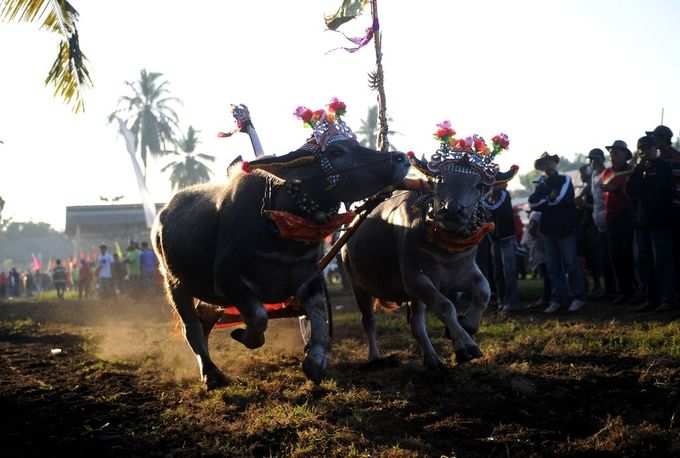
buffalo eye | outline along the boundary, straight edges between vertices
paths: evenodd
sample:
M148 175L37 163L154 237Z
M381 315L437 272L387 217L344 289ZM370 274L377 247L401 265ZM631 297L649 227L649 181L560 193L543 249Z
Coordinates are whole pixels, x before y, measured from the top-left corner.
M341 156L345 154L345 150L341 148L333 148L328 150L328 154L332 157L336 158Z

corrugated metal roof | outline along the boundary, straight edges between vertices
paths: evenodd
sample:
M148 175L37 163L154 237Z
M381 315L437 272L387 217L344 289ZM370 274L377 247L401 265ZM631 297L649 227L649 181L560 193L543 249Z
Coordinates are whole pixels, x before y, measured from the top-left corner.
M65 232L69 235L73 236L76 232L76 226L92 228L111 226L146 226L143 208L141 204L125 204L123 205L106 205L72 206L66 207L66 225ZM157 204L156 207L158 212L165 204Z

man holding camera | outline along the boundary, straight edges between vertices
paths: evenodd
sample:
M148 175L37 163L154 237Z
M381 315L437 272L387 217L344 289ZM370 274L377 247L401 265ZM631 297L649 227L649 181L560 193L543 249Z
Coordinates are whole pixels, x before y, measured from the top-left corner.
M641 311L665 311L673 309L674 301L673 222L669 216L673 210L674 187L672 166L668 161L661 158L661 151L654 136L648 134L638 140L638 151L637 164L625 187L633 202L636 241L638 246L638 262L641 278L647 289L648 302L635 309Z

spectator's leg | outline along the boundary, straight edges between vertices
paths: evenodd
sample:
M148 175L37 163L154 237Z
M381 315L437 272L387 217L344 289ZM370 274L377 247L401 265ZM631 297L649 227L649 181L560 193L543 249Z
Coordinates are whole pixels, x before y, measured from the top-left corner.
M627 297L633 297L635 290L635 280L633 268L634 260L633 255L634 231L632 222L633 218L631 214L624 214L619 217L614 224L618 227L617 234L617 258L618 276L620 279L620 290L623 295Z
M492 247L492 253L494 278L497 289L497 297L499 304L506 305L506 283L504 277L502 260L503 256L502 250L501 241L497 240L493 240Z
M654 276L654 259L650 231L646 228L640 228L636 230L637 236L638 262L641 275L641 279L646 288L648 306L657 305L658 300L657 296L658 290L656 286L656 282Z
M585 283L582 265L578 256L575 236L571 235L566 237L559 239L560 250L563 257L564 268L568 277L570 293L573 299L583 301L585 300Z
M598 232L598 252L602 269L602 274L604 279L605 291L606 295L612 297L616 295L616 287L612 263L609 247L609 238L607 232Z
M514 237L511 237L497 242L500 247L502 268L503 273L504 291L503 302L512 308L519 307L518 288L517 284L518 280L516 261L515 246L516 241Z
M675 304L675 290L674 286L675 270L673 255L673 235L671 229L651 230L651 240L654 263L654 274L658 291L659 303L671 305Z
M561 305L565 305L567 300L568 292L566 278L562 256L560 249L559 239L546 236L544 240L546 265L551 285L551 302L555 302Z

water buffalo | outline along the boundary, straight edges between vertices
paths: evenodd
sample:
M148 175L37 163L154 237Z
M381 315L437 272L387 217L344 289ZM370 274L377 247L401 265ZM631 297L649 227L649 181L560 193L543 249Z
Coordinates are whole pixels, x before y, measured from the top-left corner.
M254 349L264 345L268 316L262 304L280 302L294 296L301 302L311 322L311 339L303 364L303 370L308 378L318 383L326 367L329 341L323 281L316 264L322 254L322 241L302 241L284 238L270 217L270 211L284 212L304 218L311 225L326 224L333 219L341 202L349 203L366 198L403 180L410 165L403 153L383 153L361 147L344 126L332 125L315 131L315 136L300 149L279 157L263 157L244 165L245 171L232 172L226 185L198 185L179 191L158 215L152 236L170 299L181 319L186 340L197 358L202 380L209 389L223 385L229 381L211 360L207 346L208 335L220 311L204 305L195 306L196 300L217 306L236 305L247 327L234 330L231 335L249 349Z
M452 337L457 361L461 363L480 357L481 352L471 336L478 330L483 312L486 308L490 297L489 284L475 262L477 244L494 226L485 222L485 215L480 203L495 182L497 167L489 161L491 155L481 156L465 145L463 151L452 151L446 146L436 154L438 161L422 161L410 156L413 165L427 175L431 183L430 190L406 191L378 205L342 250L343 262L351 280L369 345L369 361L381 360L377 342L373 306L373 302L410 303L409 318L411 329L423 352L425 366L429 368L443 367L443 363L433 348L425 326L425 312L428 307L445 323L448 335ZM458 317L453 300L458 297L470 304L464 317Z

